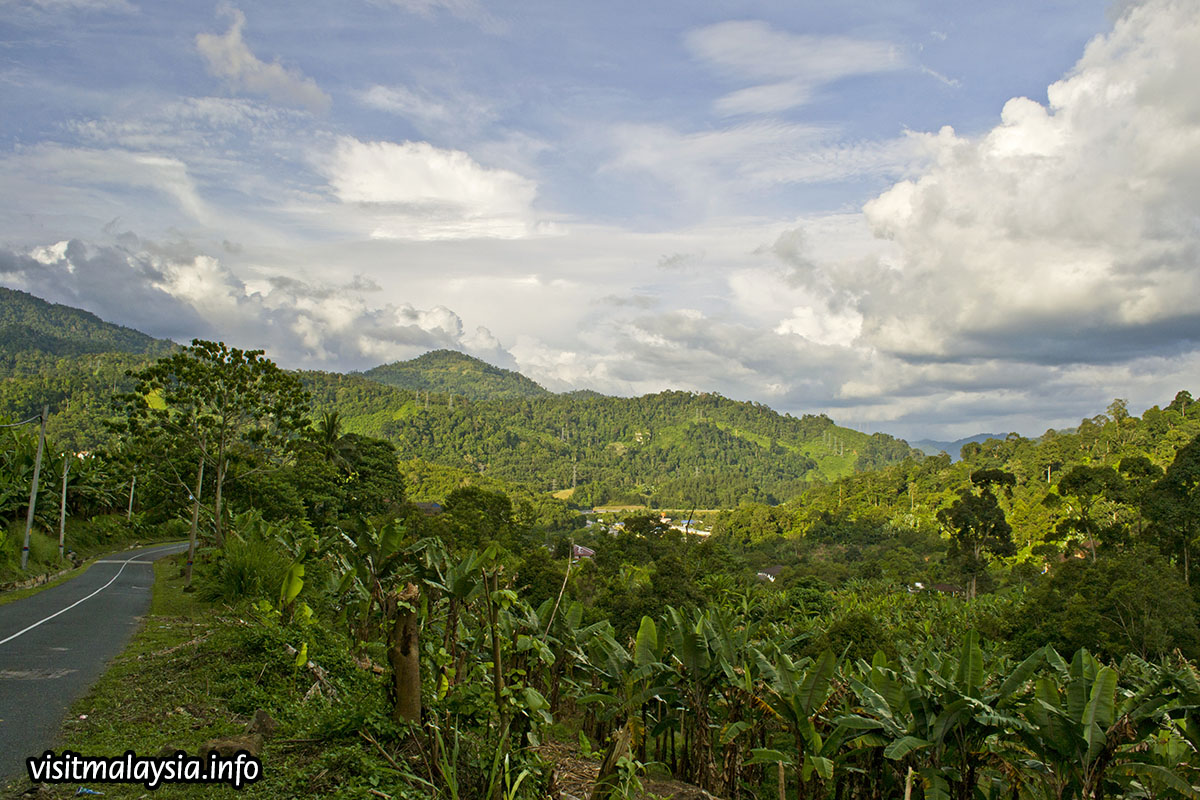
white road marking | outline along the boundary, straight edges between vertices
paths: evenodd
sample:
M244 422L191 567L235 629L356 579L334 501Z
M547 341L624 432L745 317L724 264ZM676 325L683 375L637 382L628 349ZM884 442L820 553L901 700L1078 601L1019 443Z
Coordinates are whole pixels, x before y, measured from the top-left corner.
M117 579L129 563L153 563L151 562L138 562L134 560L140 556L132 556L125 561L97 562L101 563L120 563L122 566L108 583L72 604L0 641L0 646L20 636L79 605L104 590Z
M78 670L61 668L60 669L44 670L0 670L0 679L9 680L49 680L61 678Z

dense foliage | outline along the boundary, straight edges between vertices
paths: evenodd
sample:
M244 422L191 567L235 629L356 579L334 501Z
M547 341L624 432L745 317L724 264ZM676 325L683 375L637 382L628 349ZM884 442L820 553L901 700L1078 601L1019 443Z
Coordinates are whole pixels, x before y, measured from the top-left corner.
M844 431L822 416L793 418L714 395L668 392L627 400L582 394L483 400L391 388L357 376L285 373L258 353L201 340L133 368L106 446L80 459L50 437L46 475L66 474L68 513L101 531L138 487L127 524L199 532L197 596L237 608L237 671L286 688L253 696L306 709L296 741L321 743L309 782L331 796L510 798L543 796L557 778L547 740L602 754L595 797L627 796L652 769L726 797L937 798L1197 797L1200 780L1200 635L1193 558L1200 536L1200 413L1187 391L1137 417L1120 400L1072 430L967 444L961 461L917 455L896 440ZM706 537L659 513L584 515L547 491L561 486L585 505L612 498L667 502L692 509L705 497L725 505ZM0 512L10 524L22 519L36 431L26 426L0 432ZM62 500L46 491L35 510L40 530L53 530ZM0 542L0 569L12 569L13 524Z
M435 350L408 361L402 361L376 367L363 373L365 377L386 385L409 390L431 392L442 395L460 395L472 400L489 399L509 399L546 396L551 393L520 373L500 368L456 351Z
M809 483L896 462L920 454L886 434L869 435L837 427L825 415L783 416L760 404L735 402L715 394L672 391L635 398L614 398L587 392L509 399L474 400L463 396L391 389L354 376L304 372L303 379L317 409L341 413L348 429L393 441L402 456L420 458L545 491L567 491L576 505L639 504L672 508L717 508L748 500L776 503L796 495Z

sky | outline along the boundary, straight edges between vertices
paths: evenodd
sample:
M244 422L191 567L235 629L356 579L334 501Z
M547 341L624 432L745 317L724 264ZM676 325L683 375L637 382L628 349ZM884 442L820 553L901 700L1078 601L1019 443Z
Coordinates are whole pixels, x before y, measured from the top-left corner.
M1066 427L1100 413L1119 396L1136 412L1200 385L1200 4L1192 0L1023 0L1005 3L903 0L564 3L559 0L390 0L207 2L123 0L0 0L0 283L178 342L200 337L264 350L284 367L352 371L451 347L525 374L550 389L636 395L670 388L710 392L914 439Z

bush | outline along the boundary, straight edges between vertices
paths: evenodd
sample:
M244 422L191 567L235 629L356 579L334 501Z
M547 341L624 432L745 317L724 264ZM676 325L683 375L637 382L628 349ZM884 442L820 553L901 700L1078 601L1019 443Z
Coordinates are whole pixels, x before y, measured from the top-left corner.
M229 602L276 598L290 562L273 544L254 538L245 541L231 537L226 542L224 549L208 564L203 567L197 577L197 591L202 599L210 601L219 600Z

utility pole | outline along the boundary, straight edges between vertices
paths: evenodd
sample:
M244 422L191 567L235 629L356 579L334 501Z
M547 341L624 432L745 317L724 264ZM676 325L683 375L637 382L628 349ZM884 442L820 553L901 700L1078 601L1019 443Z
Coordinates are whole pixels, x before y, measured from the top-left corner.
M35 508L40 471L45 439L45 433L48 414L48 405L45 405L41 417L41 424L35 460L35 467L32 481L25 533L21 559L21 571L25 570L27 566L30 548L31 531L35 512Z
M136 484L136 473L131 480L131 485L129 495L127 513L127 522L131 521L132 510L134 499L134 492Z
M64 557L65 523L66 513L66 505L67 483L70 461L70 454L64 453L64 461L62 479L62 486L60 508L60 523L59 550L59 561L62 562Z
M189 547L186 566L186 586L190 588L193 568L200 508L200 499L203 482L204 467L205 461L201 455L198 471L196 487L192 498L194 502L189 539Z

